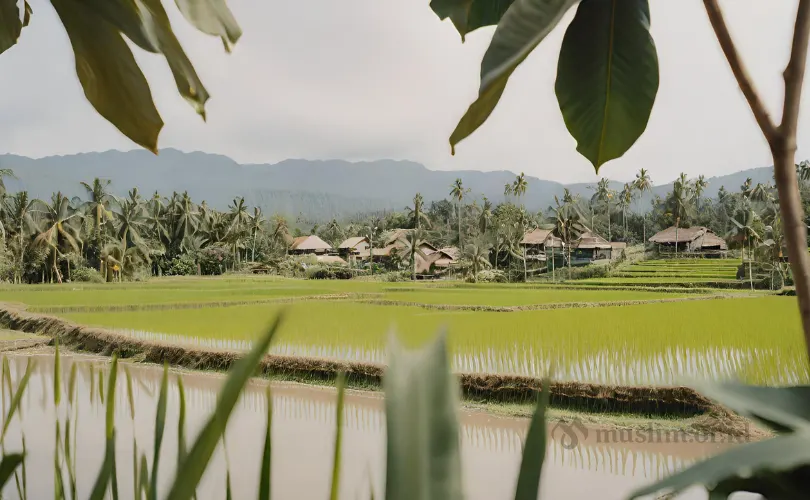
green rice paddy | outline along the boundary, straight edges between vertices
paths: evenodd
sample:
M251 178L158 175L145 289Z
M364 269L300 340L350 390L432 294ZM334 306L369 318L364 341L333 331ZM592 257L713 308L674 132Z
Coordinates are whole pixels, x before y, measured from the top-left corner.
M709 283L733 278L698 278L702 274L725 276L736 271L737 262L663 261L626 266L640 275L582 280L573 284L605 287L600 289L559 288L534 284L465 284L457 282L401 283L285 280L262 277L203 279L164 279L147 283L37 287L7 287L0 289L0 301L18 302L63 316L79 323L106 327L134 337L226 349L245 349L282 309L288 312L287 322L272 352L383 363L389 333L395 329L402 343L415 346L433 337L440 329L446 329L455 367L458 371L542 375L551 369L559 378L576 381L644 385L682 384L693 378L738 378L747 382L774 385L810 381L795 298L745 293L700 301L711 293L666 293L645 287L665 283ZM457 306L525 306L556 303L555 309L500 312L461 309ZM182 307L150 310L152 304L209 304L219 304L191 309ZM580 303L613 303L599 307L573 307L565 304ZM634 284L634 290L614 289L616 285ZM669 276L679 265L685 269L677 276ZM648 301L640 304L620 304L624 301ZM289 304L273 303L279 299L291 299ZM106 305L128 307L106 310ZM331 300L317 299L328 294Z

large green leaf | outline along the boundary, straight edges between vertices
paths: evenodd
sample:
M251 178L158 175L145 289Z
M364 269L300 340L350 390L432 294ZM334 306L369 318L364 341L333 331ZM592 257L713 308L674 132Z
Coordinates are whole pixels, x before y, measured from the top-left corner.
M386 500L460 500L462 496L459 433L456 411L458 385L450 371L445 338L443 334L436 342L418 351L406 352L393 337L389 341L389 365L384 379L387 432L387 459Z
M51 0L69 36L74 52L78 77L88 100L100 114L134 142L153 152L157 152L157 139L163 123L154 105L148 83L137 64L131 51L119 32L92 9L77 0Z
M149 19L156 34L157 42L161 51L165 57L172 73L179 93L193 106L197 113L205 119L205 104L210 96L200 80L191 62L188 58L173 31L167 14L160 0L138 0L147 8L150 15Z
M542 390L538 403L535 409L525 441L515 496L515 500L536 500L539 495L541 473L544 462L547 443L545 413L549 400L549 382L546 378L543 382Z
M493 111L503 93L509 78L515 70L560 21L564 14L581 0L515 0L502 17L482 62L479 95L476 101L472 103L450 137L451 148L467 137L483 124Z
M773 491L776 482L781 482L780 490L789 491L791 486L787 482L779 480L778 473L791 471L810 463L810 433L804 432L785 435L759 442L749 443L735 447L726 452L694 465L655 484L636 491L629 497L633 499L661 492L678 493L694 485L703 485L710 489L716 490L714 496L718 498L726 498L730 492L742 487L747 491ZM769 498L795 498L788 494Z
M135 0L81 0L97 14L113 25L139 47L150 52L159 53L160 49L153 23L147 10L139 8Z
M578 143L577 150L591 162L597 171L602 164L623 155L635 142L645 129L655 100L659 82L657 52L650 32L650 16L648 0L583 0L565 34L559 58L555 89L566 126Z
M700 392L708 397L713 399L743 416L755 419L780 432L803 430L810 431L810 386L778 387L772 387L750 386L733 382L719 384L706 384L696 387Z
M0 55L2 53L17 43L23 27L23 23L17 0L0 0Z
M24 454L13 453L11 454L7 454L2 457L2 461L0 461L0 489L2 489L5 485L18 466L22 464L25 458Z
M458 31L464 41L466 34L484 26L497 25L514 0L432 0L430 6L440 19L450 19Z
M242 31L226 4L225 0L176 0L177 6L186 19L199 30L208 34L220 37L227 51L241 37Z

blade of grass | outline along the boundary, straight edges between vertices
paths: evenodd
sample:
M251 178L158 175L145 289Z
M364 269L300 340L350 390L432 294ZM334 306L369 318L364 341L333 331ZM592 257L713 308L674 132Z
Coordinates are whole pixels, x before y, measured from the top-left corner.
M343 412L346 380L345 373L341 371L338 375L336 383L337 389L336 422L336 431L334 447L333 465L332 474L330 496L330 500L337 500L339 492L339 480L341 464L342 433L343 431Z
M27 472L26 467L25 460L23 460L21 466L22 475L23 499L27 499ZM27 449L25 437L23 433L22 437L22 441L23 457L27 456Z
M3 444L8 428L13 417L20 405L20 402L25 391L32 373L35 362L29 358L26 368L26 370L17 388L17 392L14 392L11 400L4 424L2 433L0 436L0 444Z
M89 393L90 395L90 399L91 407L95 402L95 371L94 366L92 363L89 366L90 382L90 389Z
M273 407L272 402L271 388L269 384L266 392L267 416L266 433L263 452L262 465L260 471L260 486L258 500L270 500L271 494L270 488L271 484L271 438L272 416Z
M124 369L126 377L127 390L128 402L129 402L131 418L134 423L135 415L135 409L132 379L129 367L125 366Z
M179 398L178 440L178 452L177 467L179 468L185 459L187 451L185 432L186 407L184 385L183 387L182 377L178 376L177 378Z
M77 363L74 361L71 366L68 383L68 401L72 407L75 396L76 389L77 375Z
M104 379L101 375L101 373L99 373L98 384L98 391L99 399L102 405L106 404L105 403L104 392Z
M25 456L21 453L13 453L4 455L0 464L0 490L2 490L14 472L24 461Z
M54 500L61 500L65 498L63 477L62 474L59 451L61 446L61 441L60 424L57 417L55 428L55 433L56 445L54 449Z
M545 457L547 436L546 431L545 413L549 399L549 382L547 378L543 380L542 389L525 441L521 464L516 489L515 500L537 500L539 493L541 474Z
M133 500L140 500L139 494L140 488L140 474L141 472L139 468L138 457L138 453L137 440L134 434L134 428L133 431Z
M11 398L13 393L11 386L11 377L8 358L3 356L2 373L2 383L0 383L2 387L2 412L4 416L6 413L6 398Z
M71 434L70 430L71 426L70 415L66 418L64 443L63 447L64 451L64 456L68 472L70 498L76 500L76 483L75 464L72 459L71 452L71 442L70 438Z
M187 500L191 498L207 466L220 438L224 433L230 415L245 385L265 355L283 319L283 315L279 315L264 335L254 343L253 349L244 357L235 363L219 394L217 405L213 415L209 418L193 445L182 467L177 471L168 496L167 500Z
M55 339L54 371L53 386L54 403L56 407L57 414L58 416L58 407L61 401L61 365L59 351L59 346L58 335Z
M107 401L105 418L106 442L105 456L90 496L90 500L102 500L107 490L113 471L114 465L115 443L114 411L115 403L115 394L117 374L118 356L114 354L112 360L109 377Z
M168 383L168 365L166 362L164 369L159 395L156 414L154 440L154 446L152 468L152 472L150 478L150 487L148 499L152 500L157 500L157 486L159 465L160 453L165 427L167 401Z
M230 475L230 471L229 468L226 474L226 500L232 500L233 496L232 495L231 482Z
M140 478L139 491L137 497L138 500L140 500L148 493L149 487L149 474L148 465L145 453L142 452L140 462Z

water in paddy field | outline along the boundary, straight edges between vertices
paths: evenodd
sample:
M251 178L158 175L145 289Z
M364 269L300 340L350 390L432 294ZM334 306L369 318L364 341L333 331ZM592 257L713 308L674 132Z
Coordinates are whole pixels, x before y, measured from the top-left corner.
M624 434L603 429L551 424L542 491L544 498L620 499L639 487L726 447L727 443L707 442L699 436L651 438L652 434ZM273 421L272 436L272 494L275 499L328 499L335 429L336 391L304 385L272 384ZM494 416L480 411L460 410L463 479L468 500L493 500L513 498L523 439L529 422L525 419ZM53 461L55 417L53 398L54 359L52 355L13 355L8 357L15 387L30 360L37 363L22 403L22 419L15 417L5 441L6 452L21 450L20 431L24 432L29 455L27 460L28 498L53 497ZM375 498L381 498L384 490L385 446L384 402L378 393L346 392L340 493L343 499L367 499L373 484ZM159 367L120 363L115 402L118 482L121 498L132 498L132 476L133 435L151 465L157 396L163 372ZM77 411L77 451L79 498L87 498L102 460L105 436L105 409L99 398L99 378L106 383L109 360L62 354L62 420L67 413L67 382L72 363L78 363L77 390L73 411ZM234 498L256 498L266 421L266 381L250 382L229 421L226 443ZM214 374L184 373L189 446L215 405L216 393L225 377ZM179 401L176 373L170 373L167 418L159 471L159 484L164 494L172 479L176 460ZM220 499L225 497L226 459L220 446L198 489L199 499ZM135 418L131 417L124 366L132 372ZM13 478L3 492L3 498L18 498ZM678 498L707 498L700 489Z

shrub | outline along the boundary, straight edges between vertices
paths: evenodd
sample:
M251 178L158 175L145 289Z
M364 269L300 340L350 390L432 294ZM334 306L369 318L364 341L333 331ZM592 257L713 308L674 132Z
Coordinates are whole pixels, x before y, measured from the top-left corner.
M314 266L310 266L306 269L305 274L308 279L351 279L353 275L352 271L348 268L344 266L330 265L316 265Z
M507 282L507 276L503 271L499 270L488 270L480 271L476 277L476 281L480 283L503 283Z
M569 280L576 280L592 278L602 278L610 276L610 265L591 265L569 268L568 267L558 268L556 271L558 279Z
M105 280L97 269L82 266L75 269L71 271L71 280L75 282L100 283L103 283Z
M197 275L197 266L194 260L191 256L186 254L173 258L166 272L167 275L174 276L178 276Z
M785 271L780 272L779 268L770 263L756 262L752 262L750 270L754 288L768 290L772 289L776 290L780 290L786 285L792 284L792 280L786 280L784 276ZM738 266L736 274L737 279L744 281L747 285L749 282L749 263L743 263Z
M213 246L204 249L200 254L199 258L199 262L202 274L209 275L221 275L227 268L231 267L233 260L232 253L226 248L219 246Z

